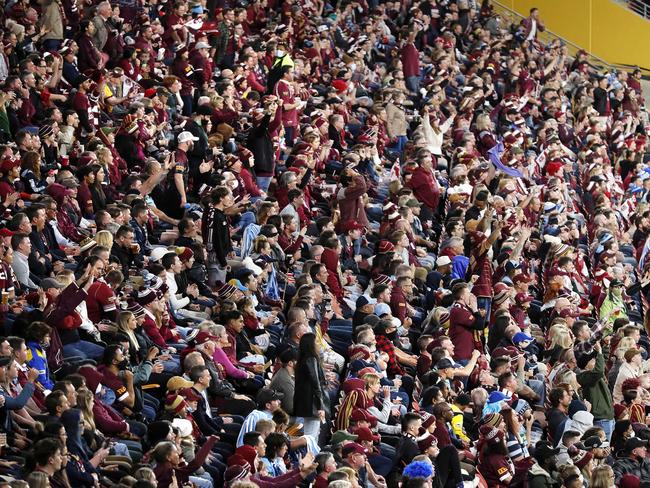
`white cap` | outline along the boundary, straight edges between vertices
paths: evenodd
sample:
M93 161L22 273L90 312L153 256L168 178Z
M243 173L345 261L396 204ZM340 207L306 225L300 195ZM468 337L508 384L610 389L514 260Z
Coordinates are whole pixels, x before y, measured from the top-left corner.
M188 131L182 131L178 136L177 140L178 144L190 141L198 141L199 139L200 138L194 136Z
M169 253L171 251L166 247L155 247L151 252L149 258L150 261L155 262L159 261L164 255Z
M445 266L451 264L451 259L447 256L441 256L436 259L436 267L440 267Z
M189 437L192 433L193 429L192 426L191 421L186 419L177 418L172 420L172 426L178 429L180 437Z
M374 310L376 315L381 317L381 315L383 315L387 313L391 313L391 310L388 304L384 303L379 303L375 305L375 310Z

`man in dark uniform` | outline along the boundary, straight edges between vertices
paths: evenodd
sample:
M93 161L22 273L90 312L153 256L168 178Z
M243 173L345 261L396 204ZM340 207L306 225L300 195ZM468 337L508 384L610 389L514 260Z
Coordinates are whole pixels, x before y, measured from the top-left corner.
M234 200L231 191L227 187L221 186L214 189L211 194L211 206L205 214L204 213L202 234L205 238L205 242L208 253L208 281L210 286L214 286L217 281L225 281L226 268L227 264L227 256L232 250L232 246L230 238L230 228L224 210L234 204Z
M174 155L174 165L168 176L168 190L167 194L168 198L167 205L164 210L166 214L172 218L179 219L183 217L187 200L188 172L188 158L187 153L193 148L193 143L200 139L187 131L179 133L177 140L177 149Z

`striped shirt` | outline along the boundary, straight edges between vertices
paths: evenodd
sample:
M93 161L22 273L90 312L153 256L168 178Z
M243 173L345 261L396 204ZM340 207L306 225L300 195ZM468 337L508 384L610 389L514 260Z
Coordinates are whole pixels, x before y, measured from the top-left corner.
M255 428L258 421L262 419L272 420L272 413L266 410L262 411L255 409L247 416L242 426L236 443L236 447L239 447L243 445L243 438L246 433L255 431Z

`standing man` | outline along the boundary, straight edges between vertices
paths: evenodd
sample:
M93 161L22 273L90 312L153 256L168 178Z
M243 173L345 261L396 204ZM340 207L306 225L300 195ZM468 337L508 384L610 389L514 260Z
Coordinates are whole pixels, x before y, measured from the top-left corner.
M211 206L204 215L203 222L203 230L202 235L205 236L205 242L208 253L208 281L210 286L215 286L217 281L225 282L227 267L227 257L232 251L232 245L230 237L230 229L227 218L225 214L225 209L233 205L234 201L231 190L224 186L219 186L212 191L211 196Z
M167 209L164 210L166 214L172 218L178 219L182 218L185 211L185 207L187 203L188 173L188 158L187 154L191 151L195 142L200 140L188 131L183 131L178 135L177 142L177 149L174 155L174 165L168 176L168 198Z

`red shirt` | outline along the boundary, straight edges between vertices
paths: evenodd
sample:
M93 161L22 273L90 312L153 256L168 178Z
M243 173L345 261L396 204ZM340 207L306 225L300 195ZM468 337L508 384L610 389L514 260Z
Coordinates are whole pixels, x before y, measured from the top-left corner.
M455 346L454 360L469 360L476 345L474 324L475 325L476 319L469 308L455 301L450 310L450 321L449 336Z
M412 76L419 76L420 72L419 63L419 54L417 49L413 43L409 43L402 48L401 57L403 68L402 67L403 73L405 78Z
M293 104L296 102L294 88L292 84L284 80L280 80L276 84L274 91L277 97L283 100L284 105ZM282 113L282 121L285 127L295 127L298 123L298 116L297 109L295 108L288 110L283 108Z
M101 321L108 314L114 315L116 308L116 298L112 289L103 281L95 281L88 290L88 295L86 299L86 305L89 319L94 323Z

